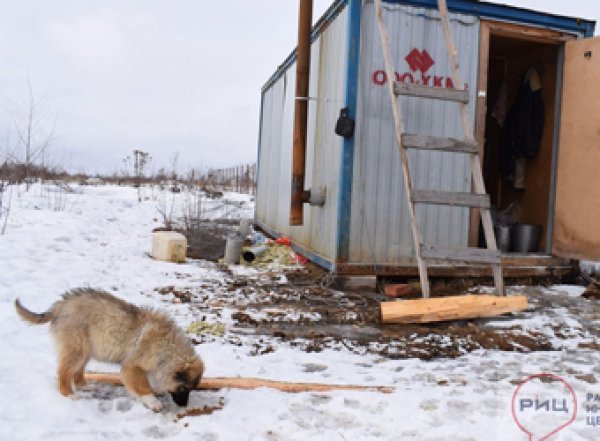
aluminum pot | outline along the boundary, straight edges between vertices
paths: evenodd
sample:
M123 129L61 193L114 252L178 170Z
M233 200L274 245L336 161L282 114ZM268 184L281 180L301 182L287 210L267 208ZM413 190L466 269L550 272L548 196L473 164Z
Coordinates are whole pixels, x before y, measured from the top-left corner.
M507 252L511 251L512 231L512 226L495 226L494 229L495 236L498 249L502 252Z
M537 252L539 249L540 240L542 231L542 226L537 224L517 224L513 226L512 245L513 251L522 253L533 252Z

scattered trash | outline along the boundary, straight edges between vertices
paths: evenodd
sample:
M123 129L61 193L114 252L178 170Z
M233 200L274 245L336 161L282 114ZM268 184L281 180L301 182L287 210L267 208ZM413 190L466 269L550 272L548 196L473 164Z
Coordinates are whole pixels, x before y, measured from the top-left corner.
M196 321L187 326L187 332L198 335L209 334L221 337L225 335L225 324L221 323L209 323L205 321Z
M308 258L298 253L296 253L295 258L296 263L303 266L307 264L309 260Z
M288 237L282 236L275 240L275 243L280 245L284 245L290 247L291 245L291 241Z
M257 257L264 253L268 250L268 245L264 244L259 244L247 249L242 253L242 257L244 261L250 263L254 261Z
M242 264L252 266L258 268L264 268L272 265L289 266L294 266L298 264L297 255L289 246L279 244L273 241L269 241L265 245L261 245L250 248L243 252L254 250L259 252L257 253L253 253L255 259L251 259L250 255L246 256L242 262Z
M252 236L251 240L253 244L259 244L266 243L267 240L265 236L261 233L257 232Z

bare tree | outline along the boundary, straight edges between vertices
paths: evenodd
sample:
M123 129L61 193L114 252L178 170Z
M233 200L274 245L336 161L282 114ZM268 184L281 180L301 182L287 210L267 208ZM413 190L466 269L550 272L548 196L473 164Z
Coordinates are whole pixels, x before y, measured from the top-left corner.
M16 134L16 142L9 154L9 159L23 165L23 178L26 182L27 190L29 187L29 179L32 165L39 159L43 168L46 159L47 151L54 139L55 127L47 100L45 96L40 99L36 99L31 83L28 80L27 96L20 99L7 99L7 110L12 121L12 126Z
M138 202L141 202L141 182L145 172L145 168L149 162L151 158L149 153L136 149L134 151L134 185L137 189L138 197Z
M178 166L179 152L176 152L171 155L170 154L169 160L171 167L171 178L173 181L177 181L178 177L178 172L177 170Z
M11 205L12 193L12 187L9 186L10 182L9 171L9 163L5 160L0 166L0 235L4 234L6 230Z

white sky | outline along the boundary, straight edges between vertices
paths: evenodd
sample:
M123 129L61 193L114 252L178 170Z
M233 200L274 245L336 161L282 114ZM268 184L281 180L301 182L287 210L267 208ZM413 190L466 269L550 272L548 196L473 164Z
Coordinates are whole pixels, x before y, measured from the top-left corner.
M72 171L109 172L122 167L122 160L136 148L149 152L154 159L153 168L169 165L169 157L178 152L180 172L191 167L226 166L252 162L256 159L260 88L295 46L298 0L235 0L221 1L177 0L0 0L0 152L15 142L15 134L10 132L9 100L18 101L27 96L28 78L38 99L44 99L56 134L49 160ZM498 2L529 8L593 19L600 17L600 2L588 0L523 0ZM315 0L314 16L315 22L332 0Z

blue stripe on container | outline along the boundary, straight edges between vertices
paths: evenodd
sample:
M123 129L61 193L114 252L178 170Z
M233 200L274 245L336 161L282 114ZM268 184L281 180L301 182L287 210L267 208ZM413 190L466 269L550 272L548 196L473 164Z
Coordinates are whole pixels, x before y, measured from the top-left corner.
M338 200L338 222L336 248L336 262L347 262L349 258L351 206L355 136L343 139L342 146ZM356 118L360 41L362 0L349 0L348 6L347 49L348 54L346 70L346 80L345 105L348 109L348 117Z

